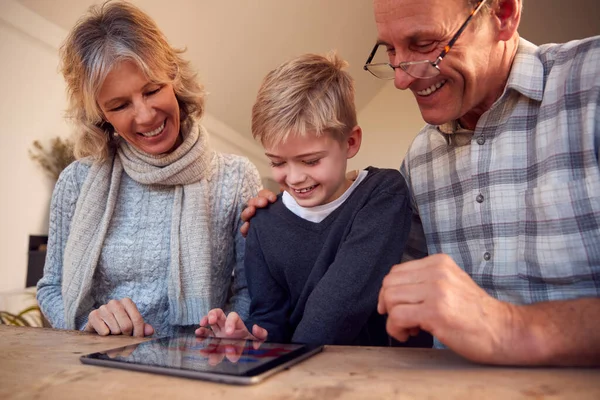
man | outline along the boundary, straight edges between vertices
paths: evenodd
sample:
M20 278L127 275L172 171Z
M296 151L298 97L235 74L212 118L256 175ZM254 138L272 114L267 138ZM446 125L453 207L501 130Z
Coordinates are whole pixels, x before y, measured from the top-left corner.
M401 168L412 190L415 213L410 251L413 257L426 254L431 256L395 266L385 279L379 296L379 311L388 313L388 332L402 341L416 327L430 331L438 341L474 361L502 364L586 364L599 362L600 350L600 175L598 167L598 149L600 138L600 38L591 39L578 43L538 48L519 38L518 29L523 4L517 0L487 0L488 4L464 0L374 0L374 5L379 41L388 52L392 66L407 61L434 60L459 30L470 10L480 10L438 65L440 73L431 77L419 70L411 76L412 69L393 68L396 88L412 90L427 125L416 138Z
M383 282L378 305L379 312L388 314L388 333L402 341L422 328L434 334L437 348L443 345L474 361L495 364L536 365L600 365L600 175L599 163L600 127L600 37L561 45L535 46L519 37L518 30L522 7L521 0L373 0L380 46L375 51L387 51L391 65L365 65L375 76L392 77L397 88L413 92L427 125L415 139L401 168L413 195L413 229L406 252L413 260L394 266Z

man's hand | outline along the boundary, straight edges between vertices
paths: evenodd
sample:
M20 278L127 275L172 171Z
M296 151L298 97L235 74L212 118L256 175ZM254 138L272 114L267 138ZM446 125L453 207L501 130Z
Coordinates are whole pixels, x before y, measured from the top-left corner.
M237 313L233 312L226 316L223 310L217 308L209 311L208 315L203 317L200 322L200 327L194 332L198 336L215 336L220 338L235 339L245 339L263 341L267 338L269 332L255 324L252 329L252 334L248 331L242 319Z
M390 335L401 341L423 329L431 333L444 344L457 353L473 361L489 363L504 363L505 346L512 333L511 327L512 305L494 299L483 290L447 255L440 254L427 257L423 259L395 265L384 279L379 295L378 310L381 314L388 314L387 330Z
M274 193L266 189L262 189L258 194L257 197L250 199L246 208L242 211L241 218L244 223L241 227L240 230L243 236L246 237L248 233L249 229L249 222L251 218L255 215L257 208L264 208L270 203L274 203L278 197Z
M153 328L150 324L145 323L134 302L130 298L126 298L119 300L112 300L107 304L100 307L89 314L88 322L84 330L88 332L97 332L100 336L113 335L131 335L139 337L150 336L155 332Z

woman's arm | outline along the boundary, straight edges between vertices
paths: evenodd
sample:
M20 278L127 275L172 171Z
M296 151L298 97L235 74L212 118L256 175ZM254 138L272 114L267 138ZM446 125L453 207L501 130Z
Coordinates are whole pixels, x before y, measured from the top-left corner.
M53 327L65 329L64 308L62 293L62 279L63 255L67 239L69 235L70 226L79 194L81 180L87 172L87 167L78 163L73 163L62 172L55 186L51 202L49 224L49 234L46 258L43 276L37 284L37 298L41 311Z
M235 264L233 270L233 279L231 289L231 296L226 307L226 311L235 311L244 321L248 317L250 304L244 264L245 244L245 239L240 230L240 228L243 222L238 217L250 199L256 196L261 187L261 183L259 174L255 166L247 159L243 159L242 169L243 169L241 185L238 195L238 201L235 212L236 223L233 228Z

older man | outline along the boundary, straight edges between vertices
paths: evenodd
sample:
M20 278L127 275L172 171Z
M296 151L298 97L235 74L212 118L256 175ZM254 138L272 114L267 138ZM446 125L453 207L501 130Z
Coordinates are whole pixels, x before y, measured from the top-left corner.
M379 45L374 51L388 51L389 64L368 64L364 67L380 78L394 78L396 88L411 90L428 125L420 132L410 148L401 169L412 190L414 211L412 241L405 254L417 260L394 266L385 279L379 297L379 312L388 313L388 332L401 341L420 328L433 333L438 347L443 344L471 360L488 363L531 365L548 364L579 365L600 363L600 182L599 155L600 140L600 37L558 45L535 46L518 36L522 4L520 0L374 0Z
M536 46L518 36L522 4L520 0L373 0L379 39L364 68L380 78L393 79L397 88L412 91L427 125L415 138L401 169L412 191L414 215L411 242L405 252L407 262L394 266L384 281L380 293L378 311L388 314L388 332L401 341L423 329L434 334L436 347L445 346L474 361L496 364L537 365L581 365L600 364L600 110L600 37L556 45ZM256 198L242 216L246 220L254 211L252 206L265 206L266 199ZM372 59L380 52L387 52L389 63L372 64Z

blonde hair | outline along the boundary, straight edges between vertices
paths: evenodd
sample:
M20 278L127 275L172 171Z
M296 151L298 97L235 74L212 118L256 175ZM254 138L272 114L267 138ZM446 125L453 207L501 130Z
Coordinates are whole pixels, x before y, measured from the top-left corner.
M341 141L357 125L356 112L354 101L354 82L350 75L342 69L348 65L334 51L325 56L314 54L305 54L284 63L272 71L264 78L252 110L252 135L265 146L276 145L284 142L292 135L303 137L310 133L320 136L328 132Z
M166 38L152 19L138 8L126 2L110 0L99 6L93 6L88 10L88 14L79 20L60 48L61 70L67 85L68 104L67 115L76 124L75 155L78 158L90 156L97 160L105 160L117 143L114 135L114 128L105 119L96 98L107 75L123 61L133 61L152 83L172 83L180 109L180 124L182 132L190 129L194 121L202 116L204 109L204 88L196 79L196 75L189 63L180 56L185 50L171 47Z

